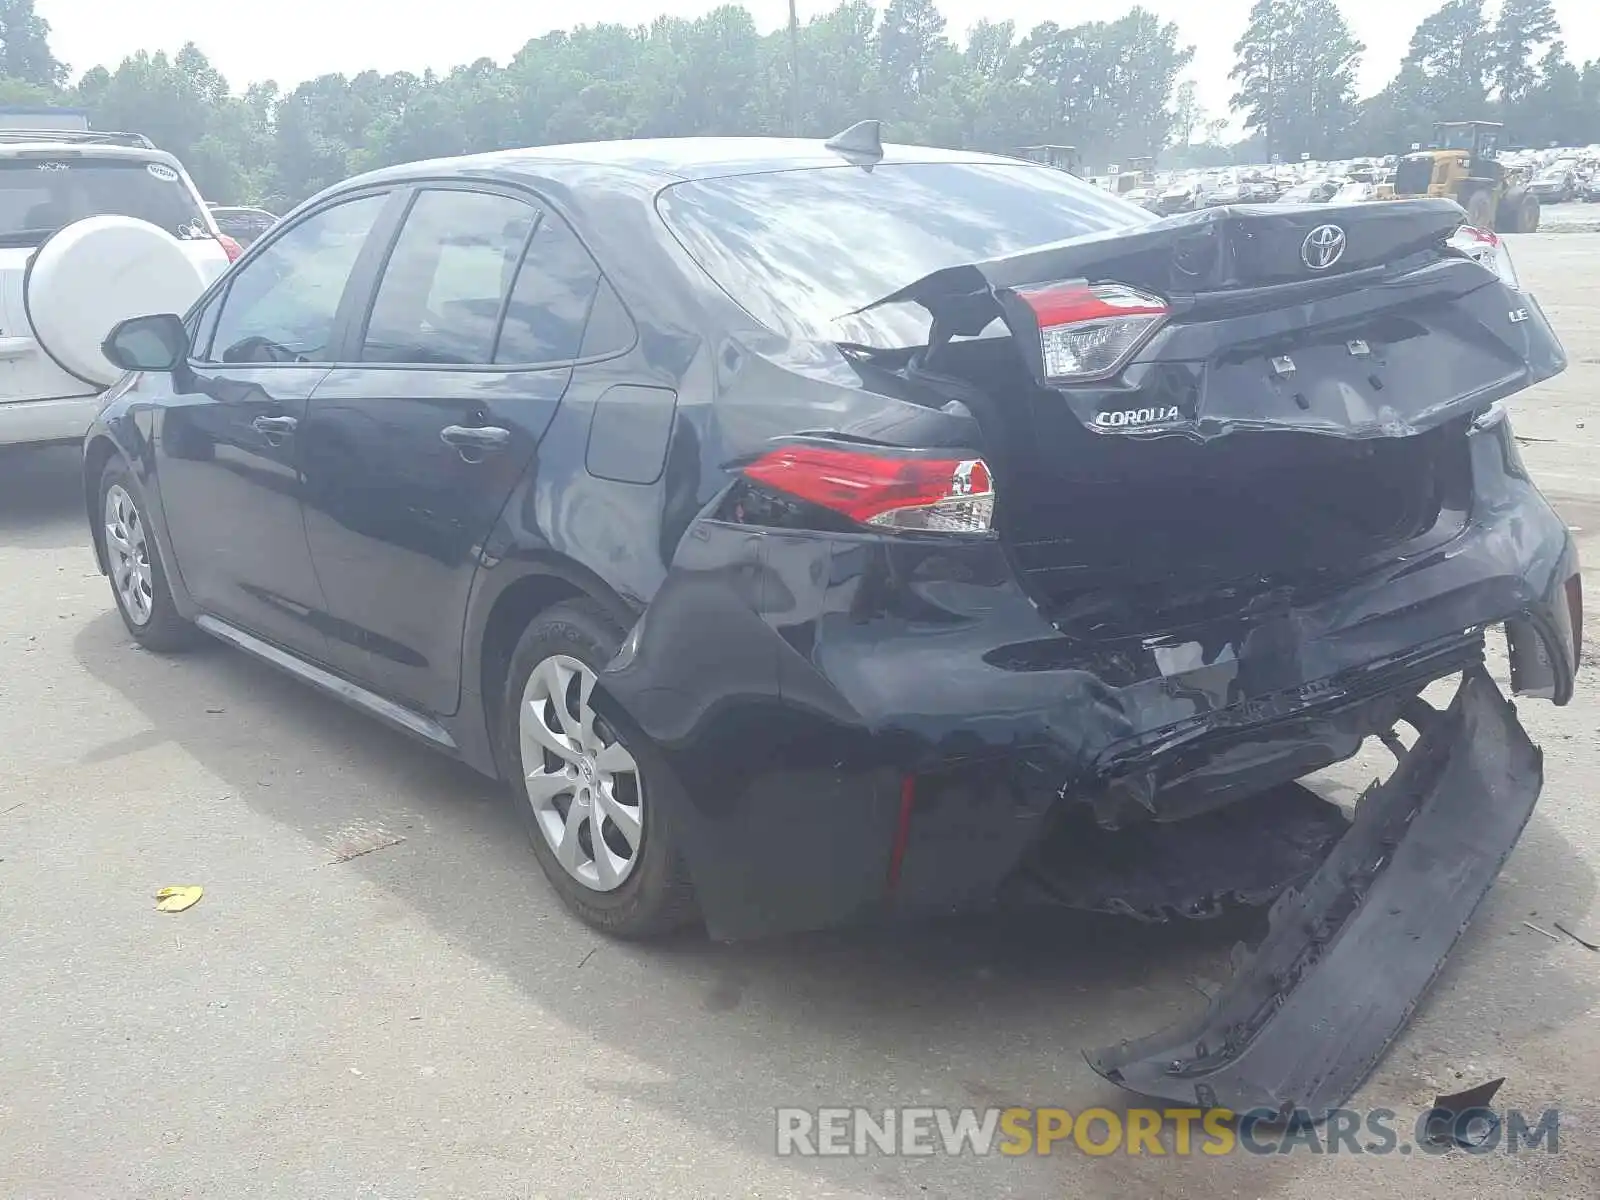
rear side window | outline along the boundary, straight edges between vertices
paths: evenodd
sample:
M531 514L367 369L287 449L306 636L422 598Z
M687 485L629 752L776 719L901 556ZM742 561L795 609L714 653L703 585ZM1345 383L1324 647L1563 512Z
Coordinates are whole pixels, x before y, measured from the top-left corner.
M586 320L601 276L597 266L574 234L560 219L548 213L536 232L516 278L494 361L505 364L556 362L579 358Z
M502 195L452 190L423 191L415 200L390 255L374 301L363 344L362 361L407 364L483 365L495 362L495 343L505 302L540 213L526 202Z
M390 196L376 193L324 208L293 225L240 267L225 295L206 359L226 363L298 363L331 361L330 350L338 308L354 265L368 235Z
M0 158L0 245L39 245L55 231L78 220L96 215L122 215L146 221L179 238L210 237L198 200L178 172L163 163L146 160L93 156L74 153L50 157L47 151Z
M657 204L663 219L704 271L750 314L769 328L795 338L898 347L926 345L929 319L920 308L902 303L855 316L856 311L933 272L1072 238L1156 220L1152 214L1059 170L1029 163L952 162L883 164L869 172L847 165L683 182L663 190Z

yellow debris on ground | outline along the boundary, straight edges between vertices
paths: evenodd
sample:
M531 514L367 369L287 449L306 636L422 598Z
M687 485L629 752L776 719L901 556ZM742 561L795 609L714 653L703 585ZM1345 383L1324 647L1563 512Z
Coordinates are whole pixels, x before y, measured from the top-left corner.
M179 885L161 888L155 895L157 901L156 910L163 912L181 912L191 907L200 900L203 894L203 887L196 885Z

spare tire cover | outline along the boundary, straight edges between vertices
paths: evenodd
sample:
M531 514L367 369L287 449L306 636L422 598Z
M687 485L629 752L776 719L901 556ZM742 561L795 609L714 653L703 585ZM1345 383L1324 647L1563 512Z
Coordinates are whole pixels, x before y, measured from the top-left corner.
M102 215L82 219L52 234L30 261L24 284L24 305L35 337L42 349L67 372L93 385L108 386L124 374L105 357L100 346L115 326L128 317L164 313L184 314L203 291L206 281L179 241L154 224L121 215Z

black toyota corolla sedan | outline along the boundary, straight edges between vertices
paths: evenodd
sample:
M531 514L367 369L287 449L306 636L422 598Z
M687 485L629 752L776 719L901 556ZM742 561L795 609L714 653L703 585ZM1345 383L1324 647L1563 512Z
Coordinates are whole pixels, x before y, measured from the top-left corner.
M203 632L253 654L508 783L551 885L585 921L636 936L699 919L719 938L1009 903L1052 903L1159 918L1277 900L1268 940L1198 1030L1101 1054L1095 1065L1130 1087L1244 1108L1258 1093L1324 1099L1352 1085L1403 1020L1516 840L1541 787L1540 757L1482 666L1486 634L1506 632L1516 691L1566 703L1579 656L1581 600L1572 539L1524 471L1501 400L1564 368L1561 347L1495 235L1471 230L1451 201L1216 208L1161 220L1055 168L1003 157L881 144L870 122L829 141L736 139L624 142L513 151L385 169L330 188L282 220L188 313L135 318L110 335L104 353L129 373L107 396L85 446L85 495L95 551L132 637L162 651ZM1400 763L1351 817L1296 782L1377 737ZM1362 1013L1337 1061L1283 1067L1331 1005ZM1461 681L1447 709L1420 697L1447 676Z

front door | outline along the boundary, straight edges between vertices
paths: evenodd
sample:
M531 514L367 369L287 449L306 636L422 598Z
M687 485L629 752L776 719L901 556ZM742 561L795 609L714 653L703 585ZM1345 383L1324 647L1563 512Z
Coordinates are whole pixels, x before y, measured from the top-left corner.
M600 273L576 237L558 217L519 193L432 186L416 192L376 287L369 317L352 330L353 356L364 365L336 368L315 388L302 440L308 543L338 634L336 666L388 696L432 714L451 715L459 702L461 641L467 600L484 540L525 473L568 385Z
M359 252L390 197L379 192L344 201L297 221L243 267L197 322L188 373L174 373L174 393L161 408L156 442L160 490L179 572L191 596L205 610L263 638L322 661L328 657L323 630L326 608L307 547L302 509L301 446L309 396L331 367L342 298Z

